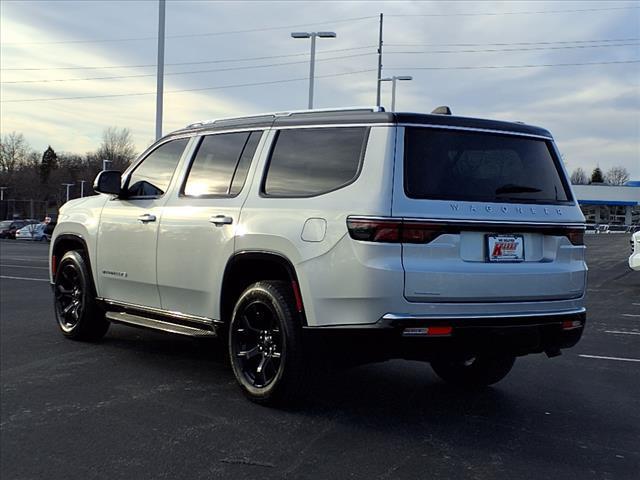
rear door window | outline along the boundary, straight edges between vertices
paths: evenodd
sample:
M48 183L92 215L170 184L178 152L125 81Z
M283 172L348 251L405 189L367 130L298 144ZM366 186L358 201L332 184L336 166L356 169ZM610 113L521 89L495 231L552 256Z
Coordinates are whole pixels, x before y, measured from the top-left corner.
M318 195L338 189L353 182L358 175L365 149L368 129L364 127L329 127L322 128L287 129L279 131L273 147L265 180L263 186L263 193L268 196L281 197L306 197Z
M570 202L571 197L550 141L543 139L488 133L412 127L406 127L405 132L405 169L404 182L406 195L411 198L439 199L444 200L558 204Z
M188 174L182 193L187 196L235 196L240 192L245 182L251 161L255 152L262 132L243 132L209 135L202 139Z

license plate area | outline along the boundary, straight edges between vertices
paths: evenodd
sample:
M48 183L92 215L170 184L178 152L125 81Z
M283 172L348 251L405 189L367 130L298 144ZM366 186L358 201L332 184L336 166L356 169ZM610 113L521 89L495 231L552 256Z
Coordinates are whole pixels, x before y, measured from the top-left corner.
M494 263L507 262L524 262L524 239L522 235L512 234L487 234L485 238L487 249L486 261Z

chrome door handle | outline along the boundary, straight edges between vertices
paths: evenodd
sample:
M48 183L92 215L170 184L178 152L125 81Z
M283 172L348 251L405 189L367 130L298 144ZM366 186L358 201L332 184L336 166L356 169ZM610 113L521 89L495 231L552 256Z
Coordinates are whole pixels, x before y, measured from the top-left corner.
M142 223L155 222L156 220L156 216L151 214L143 214L138 217L138 220L142 222Z
M229 225L233 223L233 218L222 214L210 217L209 222L215 224L216 226Z

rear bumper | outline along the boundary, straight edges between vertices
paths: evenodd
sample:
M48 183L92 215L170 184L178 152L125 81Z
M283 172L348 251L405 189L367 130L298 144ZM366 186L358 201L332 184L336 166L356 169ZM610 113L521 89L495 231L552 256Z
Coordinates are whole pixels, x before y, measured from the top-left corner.
M466 356L473 354L506 354L518 356L545 352L551 356L558 354L560 350L574 346L580 340L586 321L586 309L581 308L572 310L546 313L542 315L526 314L498 316L484 316L480 315L460 317L386 314L378 322L366 326L350 327L308 328L307 332L312 330L325 340L329 340L335 345L344 345L346 350L362 357L403 358L428 361L436 358ZM448 335L415 334L416 329L427 329L431 327L452 327Z

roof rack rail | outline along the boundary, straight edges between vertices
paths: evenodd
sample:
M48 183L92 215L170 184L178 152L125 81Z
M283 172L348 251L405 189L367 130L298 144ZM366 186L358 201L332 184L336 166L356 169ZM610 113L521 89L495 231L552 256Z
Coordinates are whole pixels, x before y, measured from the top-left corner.
M332 113L349 112L383 112L386 110L381 106L367 106L361 107L356 106L352 107L340 107L316 109L295 110L278 112L274 112L232 117L226 117L201 121L187 125L185 128L191 128L214 124L227 123L227 122L231 123L235 121L257 119L255 120L289 116L296 114Z

